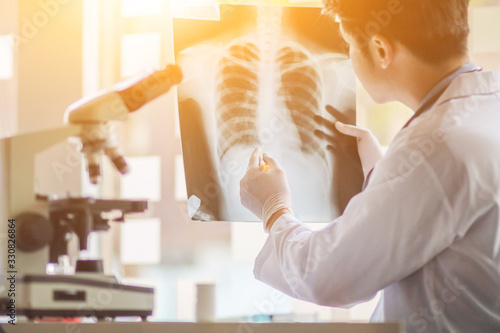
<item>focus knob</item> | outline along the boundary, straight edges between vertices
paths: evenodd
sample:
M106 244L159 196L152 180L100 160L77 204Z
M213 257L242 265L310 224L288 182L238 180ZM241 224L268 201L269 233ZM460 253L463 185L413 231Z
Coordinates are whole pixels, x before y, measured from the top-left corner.
M16 245L19 250L26 252L33 252L41 249L51 243L54 233L53 226L45 216L37 213L23 213L15 218L17 229Z

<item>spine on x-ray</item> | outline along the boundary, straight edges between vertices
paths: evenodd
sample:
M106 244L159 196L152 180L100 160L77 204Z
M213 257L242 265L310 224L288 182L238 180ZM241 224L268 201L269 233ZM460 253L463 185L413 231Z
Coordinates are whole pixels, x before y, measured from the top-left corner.
M218 152L221 159L231 147L239 145L254 146L258 143L257 124L257 119L259 76L259 63L260 61L259 50L255 44L245 41L237 41L229 46L218 65L218 73L216 79L216 103L217 126L219 131L218 146Z

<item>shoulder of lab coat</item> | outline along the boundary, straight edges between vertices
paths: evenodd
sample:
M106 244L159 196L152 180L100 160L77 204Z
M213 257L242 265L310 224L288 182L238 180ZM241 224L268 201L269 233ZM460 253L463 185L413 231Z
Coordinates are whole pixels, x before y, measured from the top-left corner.
M261 252L256 260L254 272L257 278L293 297L323 305L348 307L373 297L376 292L412 274L465 234L477 217L494 203L492 198L498 195L499 175L494 175L497 168L485 171L478 163L500 163L498 152L487 152L480 146L488 138L481 137L482 127L487 125L482 117L495 115L491 111L499 105L495 84L500 83L500 72L491 72L466 74L456 79L431 110L415 120L411 126L401 131L390 146L386 156L376 167L368 187L352 199L342 216L322 230L313 231L289 214L277 219ZM499 132L488 129L489 136Z

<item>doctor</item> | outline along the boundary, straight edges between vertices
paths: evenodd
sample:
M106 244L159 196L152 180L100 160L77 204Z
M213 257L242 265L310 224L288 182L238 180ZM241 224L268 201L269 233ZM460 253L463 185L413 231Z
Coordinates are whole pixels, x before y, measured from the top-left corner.
M371 321L398 321L403 323L407 332L500 332L500 71L484 72L470 62L467 49L467 0L325 0L325 12L340 19L342 35L350 46L350 54L356 74L376 102L400 101L415 110L415 114L394 140L383 158L375 139L367 130L338 123L334 125L323 119L317 119L328 130L335 126L338 131L358 138L358 149L365 173L365 189L351 200L343 215L321 230L313 231L294 217L290 193L285 173L276 160L257 149L250 158L249 170L241 182L241 199L243 204L263 221L269 236L255 263L254 273L257 278L291 296L323 305L347 307L372 298L381 289L383 294ZM259 169L261 158L271 166L269 171Z

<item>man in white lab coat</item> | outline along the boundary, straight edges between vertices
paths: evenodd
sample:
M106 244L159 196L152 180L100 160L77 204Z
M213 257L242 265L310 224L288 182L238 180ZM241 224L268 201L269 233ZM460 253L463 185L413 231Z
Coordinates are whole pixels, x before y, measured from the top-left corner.
M400 321L408 332L500 332L500 71L484 72L469 61L467 49L467 0L325 0L325 12L339 17L343 36L349 45L353 66L360 81L377 102L400 101L415 110L415 115L394 139L384 157L370 131L339 123L334 125L323 119L317 120L326 127L323 137L328 138L326 128L358 138L358 149L366 179L366 188L351 200L343 215L321 230L313 231L293 216L291 197L285 173L274 159L257 149L250 159L249 170L241 182L241 202L263 221L269 236L255 263L254 276L271 286L297 298L328 306L350 306L369 299L382 289L381 299L371 321ZM270 170L261 170L262 159L270 165Z

